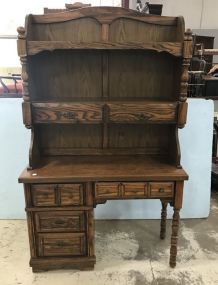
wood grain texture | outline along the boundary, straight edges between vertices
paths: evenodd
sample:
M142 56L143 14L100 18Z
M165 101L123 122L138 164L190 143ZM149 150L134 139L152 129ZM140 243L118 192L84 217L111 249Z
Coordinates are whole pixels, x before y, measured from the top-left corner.
M63 269L72 269L89 270L94 268L94 264L96 263L96 259L95 256L90 257L86 256L82 256L78 257L74 256L76 257L52 257L52 260L50 257L36 258L31 258L30 262L30 266L32 267L33 272L39 272L48 270Z
M170 182L151 182L149 183L150 197L173 197L174 195L174 183Z
M81 232L85 230L85 212L81 211L51 211L47 212L36 212L34 215L36 227L37 232L69 232Z
M161 101L167 100L170 101L175 101L176 94L174 93L175 87L180 85L180 81L175 72L180 65L180 58L175 58L167 54L161 53L157 53L150 51L145 52L137 51L133 52L129 51L124 52L122 51L109 51L109 95L111 99L131 98L137 98Z
M165 26L171 25L173 26L177 24L177 17L162 17L154 15L145 15L136 11L117 7L88 7L77 10L61 13L54 14L38 15L32 15L32 21L34 24L51 23L61 23L67 21L84 18L90 17L95 19L101 23L110 23L118 18L122 18L124 17L129 18L148 23L151 23L155 25L167 25Z
M36 168L38 163L39 163L40 159L39 143L38 134L36 131L36 129L34 125L31 129L31 139L29 151L29 164L28 168L31 169L32 169Z
M134 122L138 123L143 122L141 123L156 122L175 123L176 121L177 109L176 111L177 103L158 103L160 104L154 103L139 103L141 104L135 103L136 104L130 103L122 103L118 104L114 103L109 103L108 105L110 109L110 122L120 123L124 122L127 123L134 123Z
M94 243L94 218L93 207L110 199L161 199L162 209L160 238L164 238L166 229L166 207L169 202L174 208L172 231L170 265L175 267L178 234L179 210L182 206L183 182L189 177L180 165L180 152L178 134L178 127L183 127L186 120L186 100L188 69L191 53L191 32L187 31L184 38L184 21L182 17L164 17L144 14L122 8L108 7L90 7L67 12L27 16L25 28L18 28L18 49L23 67L22 73L24 90L24 123L31 128L30 165L20 176L19 182L25 182L25 196L31 255L30 265L34 272L51 269L72 268L84 269L93 268L95 262Z
M92 42L80 43L69 41L29 41L27 44L27 51L28 55L34 55L43 51L49 51L71 49L81 49L88 50L86 49L109 50L118 50L122 49L127 50L150 50L158 52L166 52L170 54L178 57L182 56L182 46L180 42L158 42L154 43L152 42L148 43L140 42L128 41L124 43L116 42Z
M179 225L180 217L180 213L179 215L180 210L174 208L174 211L172 223L172 231L171 240L170 257L170 262L169 262L171 267L174 268L176 265L177 249L178 237Z
M98 123L102 121L102 108L100 104L78 103L32 103L33 113L33 117L34 123L60 123L64 124L69 123Z
M63 102L64 98L72 101L79 98L86 98L87 101L91 98L98 98L102 97L102 55L100 51L72 51L68 50L62 51L58 50L51 53L47 52L44 52L35 56L31 56L29 60L29 81L31 93L31 100L40 102L45 101L54 100Z
M181 209L182 207L183 195L183 191L184 181L180 181L179 183L179 180L176 184L175 191L175 195L174 208L177 209Z
M88 17L81 19L76 19L72 21L66 21L61 23L55 22L49 24L47 23L42 23L38 25L34 24L32 26L32 31L28 38L28 42L31 41L71 41L75 43L80 43L101 42L101 25L95 19Z
M162 207L161 214L161 218L160 233L160 239L165 239L166 235L166 225L167 211L167 207L168 203L164 201L161 201Z
M76 206L83 205L84 201L84 197L83 188L82 184L37 184L31 186L31 193L32 205L37 207L41 207L64 206Z
M30 102L23 102L22 105L23 121L23 123L27 129L31 129L32 125L32 121L31 106Z
M187 175L183 169L179 169L167 162L166 157L154 156L119 156L85 156L63 157L49 157L42 160L39 168L30 171L24 170L18 180L23 183L54 183L62 181L66 183L84 181L84 182L91 181L133 181L182 181L187 179ZM31 175L35 173L37 175Z
M151 23L144 21L137 21L133 18L120 18L122 19L117 19L110 25L109 34L109 41L116 42L126 43L131 42L142 42L146 43L153 42L154 46L156 42L162 42L168 44L167 42L172 42L172 48L173 46L173 42L177 41L176 40L176 26L166 25L155 25Z
M65 233L64 235L61 233L39 233L38 235L37 233L38 247L38 256L41 257L46 256L44 257L55 256L76 256L85 255L86 253L86 245L85 247L86 238L84 233Z
M188 104L185 102L181 102L179 103L178 118L178 126L179 128L183 128L184 127L186 123L187 115Z

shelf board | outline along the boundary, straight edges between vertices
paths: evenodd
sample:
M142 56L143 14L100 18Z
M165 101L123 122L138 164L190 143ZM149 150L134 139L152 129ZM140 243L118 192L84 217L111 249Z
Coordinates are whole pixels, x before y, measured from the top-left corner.
M25 169L19 178L19 182L26 183L52 183L61 182L65 183L69 182L94 181L168 181L187 180L188 176L184 170L169 163L167 157L137 155L109 156L91 155L93 156L55 156L42 158L39 167L33 170L29 170Z
M77 43L69 41L27 41L27 51L28 55L34 55L39 53L43 51L50 51L66 49L70 49L79 50L83 49L88 50L86 49L107 50L150 50L158 52L165 52L170 54L174 56L181 57L182 55L182 42L153 42L149 43L137 42L139 43L133 42L120 43L110 42L101 42L81 43Z

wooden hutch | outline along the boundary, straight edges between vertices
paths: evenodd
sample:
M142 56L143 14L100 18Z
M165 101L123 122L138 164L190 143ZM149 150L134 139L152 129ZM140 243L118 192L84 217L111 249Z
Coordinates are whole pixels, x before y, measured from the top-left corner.
M178 136L178 128L185 127L187 107L186 99L189 62L192 54L192 36L189 30L184 34L184 21L182 17L168 17L145 15L135 11L122 8L106 7L89 7L67 12L41 15L27 15L25 28L18 27L18 53L21 59L23 84L23 121L26 127L30 129L32 135L29 154L29 165L19 177L19 182L24 183L31 258L30 263L34 272L59 268L75 268L86 269L93 268L96 261L94 247L94 221L93 210L96 205L111 199L160 199L162 206L160 238L165 239L166 219L166 210L168 202L174 209L171 243L170 260L171 268L176 265L177 244L179 223L179 212L182 206L183 182L189 178L180 165L180 150Z

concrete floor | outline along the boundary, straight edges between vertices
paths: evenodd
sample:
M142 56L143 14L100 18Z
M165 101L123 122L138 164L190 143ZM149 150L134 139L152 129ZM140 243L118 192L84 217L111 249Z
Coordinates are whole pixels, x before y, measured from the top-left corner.
M208 219L186 220L181 221L179 245L178 250L177 266L174 270L168 266L169 250L171 228L170 227L171 223L168 221L166 241L159 240L159 221L151 220L121 221L96 221L96 252L97 262L94 271L59 270L33 274L28 265L29 259L29 253L26 221L22 220L0 220L0 285L14 285L18 284L27 285L63 285L107 285L111 284L116 285L144 285L148 284L155 285L199 285L203 284L210 285L214 285L218 284L218 194L212 195L211 212Z

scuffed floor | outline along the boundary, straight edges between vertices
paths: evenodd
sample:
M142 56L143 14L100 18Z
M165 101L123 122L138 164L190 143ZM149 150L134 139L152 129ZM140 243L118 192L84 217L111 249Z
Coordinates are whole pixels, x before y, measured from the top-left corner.
M168 267L170 237L171 229L171 220L167 224L167 236L165 241L159 240L159 221L144 220L130 221L96 221L96 252L97 262L94 271L59 270L33 274L28 265L29 259L29 251L27 234L26 221L20 220L0 220L0 285L14 285L18 284L27 285L75 285L142 285L150 284L153 285L199 285L203 284L210 285L214 285L218 284L218 195L213 195L211 206L211 211L209 219L187 220L181 220L180 235L178 250L177 266L174 270Z

